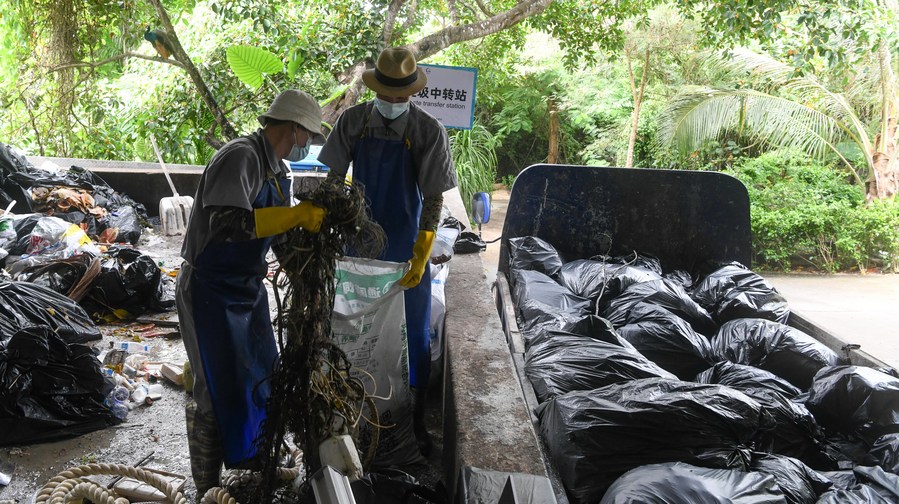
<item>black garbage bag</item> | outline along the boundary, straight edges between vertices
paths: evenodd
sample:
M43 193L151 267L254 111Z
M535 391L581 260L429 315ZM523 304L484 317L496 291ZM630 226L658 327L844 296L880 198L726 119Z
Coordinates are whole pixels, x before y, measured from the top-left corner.
M622 474L638 466L663 462L680 461L707 467L747 470L751 457L749 447L760 434L773 426L773 420L756 401L736 390L724 386L699 384L656 378L648 378L610 385L590 391L572 392L547 401L536 408L540 423L540 431L571 500L576 503L592 503L598 501L612 482Z
M709 504L713 503L728 504L785 504L789 502L771 475L759 473L750 473L729 469L713 469L696 466L681 462L666 463L645 465L629 471L615 481L598 504Z
M879 466L888 472L899 475L899 433L891 433L879 437L873 444L865 459L866 464Z
M857 466L851 471L842 471L831 473L822 473L834 483L834 487L819 498L818 504L844 504L848 503L871 504L896 504L899 500L899 476L885 473L880 467Z
M100 221L100 231L110 228L116 228L118 231L116 239L116 243L125 243L136 244L139 242L142 230L140 218L137 211L133 206L127 205L123 205L114 210L110 211L106 217Z
M627 347L559 331L546 331L553 336L531 344L526 353L525 371L534 388L537 398L541 402L575 390L590 390L617 383L636 379L653 377L677 380L676 376L662 369L628 345Z
M716 270L704 278L693 290L690 295L697 302L711 313L719 324L732 320L743 318L752 318L765 319L786 324L790 314L788 303L764 278L739 264L734 263Z
M152 258L134 249L115 246L108 249L101 258L101 270L88 295L82 303L90 313L101 315L106 314L114 310L123 309L133 316L137 316L148 311L157 312L165 311L174 306L174 300L166 298L162 284L162 276L161 271Z
M604 293L612 273L618 266L599 261L579 259L563 264L558 274L559 282L577 295L591 300L595 304Z
M700 383L718 384L725 385L740 389L753 388L764 388L776 391L791 399L800 395L802 391L785 380L767 371L751 366L725 361L721 361L710 368L700 373L693 381Z
M478 234L468 231L462 231L454 244L454 253L463 254L479 253L487 249L487 243L483 241Z
M686 291L690 292L694 281L690 273L684 270L674 270L663 275L663 278L683 287Z
M767 474L773 476L789 504L815 504L819 496L831 488L834 484L824 476L813 470L798 460L787 456L767 454L757 454L752 458L751 471Z
M40 220L46 216L39 214L31 214L26 216L14 218L13 224L17 237L16 244L8 250L11 255L19 255L26 254L31 243L31 236L34 229Z
M870 445L882 435L899 432L899 379L871 368L856 366L836 366L822 369L814 378L805 404L824 428L838 433L858 435Z
M590 301L575 295L546 275L537 271L517 270L512 272L514 299L518 308L521 320L519 325L523 332L526 344L542 330L560 329L568 323L577 321L589 314Z
M634 347L626 340L621 337L608 320L595 315L587 315L580 319L569 323L562 327L563 333L568 333L587 337L615 345L633 349Z
M660 306L688 322L695 331L707 337L714 335L718 327L707 311L690 298L686 291L677 284L667 280L661 279L634 284L629 287L611 302L604 312L607 319L616 327L624 325L629 318L629 314L635 305L642 302Z
M621 265L627 265L636 267L650 271L660 276L662 275L663 271L660 260L656 257L649 254L634 252L629 254L618 256L609 256L603 255L591 257L591 259L599 260L610 264Z
M799 460L815 470L828 471L839 469L841 461L847 459L838 450L834 449L810 411L802 404L791 400L779 392L764 388L745 388L740 390L760 403L774 420L774 427L760 436L757 445L757 450L791 457Z
M609 274L605 287L601 292L601 296L593 300L594 305L600 313L604 312L608 307L610 302L619 296L632 285L650 281L659 280L662 278L660 274L650 269L629 264L622 264L608 263L612 265L607 267Z
M102 375L100 362L88 346L67 343L49 327L34 326L17 332L0 344L0 445L19 445L71 437L107 427L116 421L110 409L104 405L104 400L114 385Z
M724 323L712 340L713 351L719 359L758 367L785 379L802 390L808 390L815 375L821 368L840 364L840 357L821 342L793 327L763 319L739 319Z
M684 380L691 380L699 373L716 363L708 339L694 331L687 322L662 307L644 302L639 302L631 307L624 325L617 328L619 335L628 341L643 355L651 361Z
M542 239L532 236L513 238L509 240L510 270L532 270L541 272L556 279L564 263L554 246Z
M26 282L0 281L0 342L4 341L18 331L32 326L47 326L68 343L80 343L101 339L101 333L81 306L72 300L46 287Z
M352 482L351 487L355 503L360 504L449 504L447 493L431 489L421 484L410 475L398 470L381 470L378 472L368 473L358 480Z

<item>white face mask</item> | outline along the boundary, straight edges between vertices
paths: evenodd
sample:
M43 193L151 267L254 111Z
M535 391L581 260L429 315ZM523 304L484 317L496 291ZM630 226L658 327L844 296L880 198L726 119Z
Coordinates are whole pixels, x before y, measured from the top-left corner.
M392 103L384 101L376 97L374 100L374 104L381 116L389 120L392 120L397 118L407 111L409 107L409 102Z

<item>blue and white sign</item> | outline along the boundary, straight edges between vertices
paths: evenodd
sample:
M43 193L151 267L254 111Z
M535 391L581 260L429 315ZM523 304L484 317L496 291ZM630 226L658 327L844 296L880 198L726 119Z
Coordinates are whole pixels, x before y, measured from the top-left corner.
M429 84L419 92L411 97L411 101L437 118L446 128L471 129L473 122L477 74L477 68L432 65L419 64L427 76Z

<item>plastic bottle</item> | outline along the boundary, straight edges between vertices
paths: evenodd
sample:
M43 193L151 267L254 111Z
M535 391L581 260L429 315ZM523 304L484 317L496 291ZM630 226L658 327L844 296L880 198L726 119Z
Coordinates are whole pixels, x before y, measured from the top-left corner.
M121 421L125 421L127 419L127 415L129 410L125 404L121 402L116 402L112 405L111 409L114 416Z
M148 396L148 389L145 385L141 384L136 386L133 392L131 392L131 399L139 405L143 404Z
M128 400L130 394L127 388L123 386L119 385L114 388L111 394L114 400L120 402L124 402Z

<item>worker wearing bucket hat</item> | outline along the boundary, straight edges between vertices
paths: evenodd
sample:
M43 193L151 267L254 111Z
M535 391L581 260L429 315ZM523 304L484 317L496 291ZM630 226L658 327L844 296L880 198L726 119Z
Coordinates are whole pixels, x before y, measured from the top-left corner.
M315 137L321 138L321 109L311 96L298 90L289 90L277 95L266 113L258 117L262 128L250 135L230 141L214 154L201 176L181 253L184 262L178 276L176 296L181 333L194 378L193 397L187 408L187 428L192 473L200 496L219 483L222 462L229 468L253 468L256 451L255 441L265 417L265 406L270 392L269 379L278 354L271 323L267 292L262 283L268 269L266 256L276 235L298 226L310 232L318 232L326 211L306 201L290 208L289 169L282 160L303 159Z
M392 47L381 52L374 67L363 72L363 83L376 94L374 100L349 108L340 116L317 159L330 168L328 177L331 182L343 182L352 161L352 180L363 184L373 217L384 229L388 237L387 249L379 259L409 263L409 270L399 282L408 289L404 292L410 369L410 384L413 390L413 417L415 434L422 453L426 455L431 446L424 423L424 403L430 372L430 336L429 332L431 292L429 258L442 207L444 191L454 188L457 183L446 131L439 121L410 101L411 96L424 90L427 85L427 77L408 48Z

